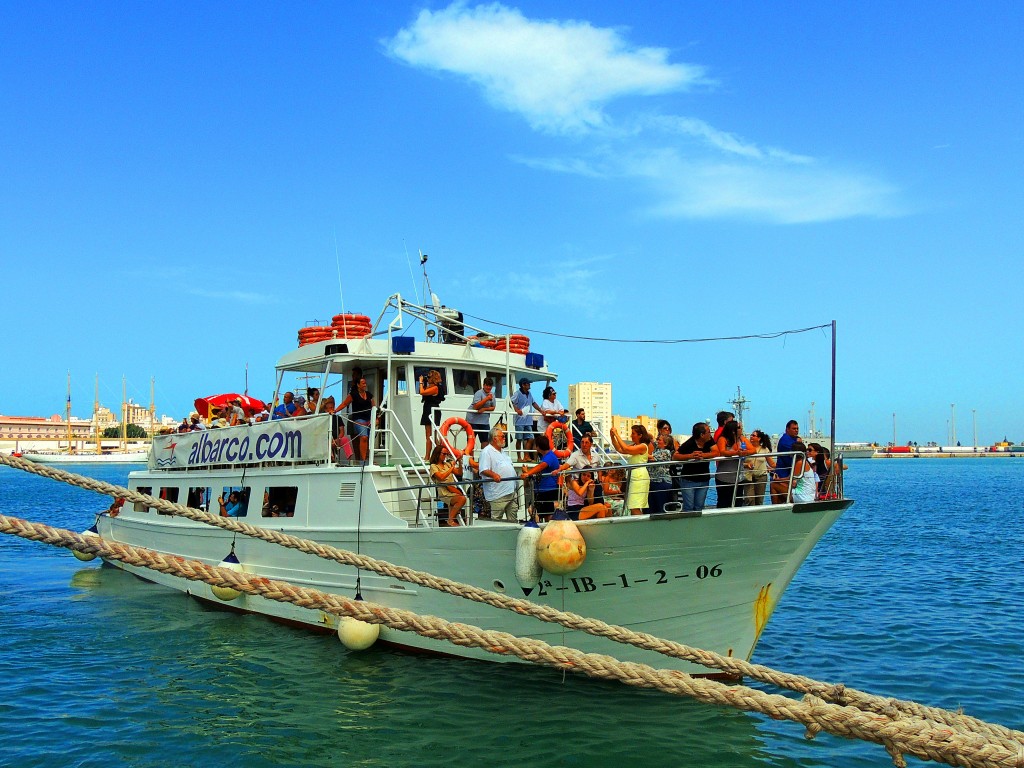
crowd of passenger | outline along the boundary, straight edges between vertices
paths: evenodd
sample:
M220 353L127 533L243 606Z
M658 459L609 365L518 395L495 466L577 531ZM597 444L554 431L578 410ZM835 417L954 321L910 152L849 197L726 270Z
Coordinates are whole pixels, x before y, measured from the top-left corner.
M770 435L759 429L747 434L732 412L718 412L714 431L707 422L695 422L689 436L677 442L670 421L659 419L655 436L642 425L632 425L628 441L613 428L609 433L610 445L626 462L610 461L610 453L594 449L596 434L583 409L577 409L572 420L551 386L547 386L539 403L530 392L531 382L524 377L509 400L515 412L512 429L520 471L506 451L506 425L490 426L489 415L495 410L494 383L489 377L473 398L466 417L482 447L477 460L471 453L463 456L444 442L434 446L431 441L439 410L440 384L432 371L420 382L424 409L421 422L427 433L430 473L449 512L443 524L458 525L466 512L482 517L517 519L509 509L517 503L516 480L526 481L526 502L534 517L544 520L560 514L580 520L626 514L662 514L675 511L698 512L705 508L710 489L715 488L718 509L771 503L804 502L834 496L830 451L819 444L799 440L799 424L791 419L774 452ZM574 450L564 459L570 433ZM485 481L470 484L465 479Z
M761 429L747 433L731 411L718 411L715 428L702 420L694 424L689 435L677 441L669 420L658 420L656 435L639 424L631 427L628 441L613 427L608 439L618 458L594 444L600 437L581 407L570 416L552 385L545 386L540 402L531 394L531 381L522 377L508 401L515 412L512 425L491 425L490 419L499 402L490 376L473 395L465 417L478 441L479 452L461 452L437 436L444 393L440 372L431 369L418 379L423 409L420 422L425 432L425 460L440 501L448 511L442 524L458 526L467 514L514 521L520 518L518 483L525 483L527 507L541 521L559 514L582 520L628 514L663 514L669 512L699 512L705 508L710 490L715 489L718 508L757 506L766 503L806 502L835 496L830 451L816 442L803 443L796 420L789 420L774 452L771 437ZM337 415L333 438L334 458L366 462L375 400L360 369L355 369L341 403L311 387L302 396L286 391L280 401L249 412L237 396L211 408L208 422L195 411L177 428L180 433L322 414ZM506 444L515 439L514 453Z

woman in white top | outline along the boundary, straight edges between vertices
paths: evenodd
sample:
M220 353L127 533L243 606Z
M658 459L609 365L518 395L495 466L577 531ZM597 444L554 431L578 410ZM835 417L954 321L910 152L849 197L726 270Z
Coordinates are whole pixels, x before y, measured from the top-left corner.
M547 386L543 391L543 400L541 404L541 411L544 417L545 425L555 421L566 423L568 420L567 412L563 405L556 398L556 392L551 386Z
M792 502L808 502L815 501L817 486L817 475L814 469L815 450L806 446L798 440L792 447L793 451L806 452L806 458L799 456L794 457L793 471L794 483L792 487Z
M775 459L768 455L772 450L771 438L760 430L755 430L748 436L752 446L756 449L756 453L745 460L743 490L745 506L757 506L764 504L765 492L767 487L769 470L774 469L776 464Z

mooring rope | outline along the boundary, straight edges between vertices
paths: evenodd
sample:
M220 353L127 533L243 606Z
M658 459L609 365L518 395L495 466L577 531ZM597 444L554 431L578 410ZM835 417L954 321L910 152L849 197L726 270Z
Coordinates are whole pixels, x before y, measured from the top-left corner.
M1024 768L1024 733L951 711L910 702L876 696L835 684L821 682L702 650L559 610L441 578L436 576L241 522L232 518L223 518L107 483L13 457L0 455L0 463L108 495L146 504L160 511L181 516L349 565L554 623L723 671L736 676L742 675L804 694L812 699L881 715L888 719L910 716L932 727L947 728L992 740L1008 751L1020 755L1019 767Z

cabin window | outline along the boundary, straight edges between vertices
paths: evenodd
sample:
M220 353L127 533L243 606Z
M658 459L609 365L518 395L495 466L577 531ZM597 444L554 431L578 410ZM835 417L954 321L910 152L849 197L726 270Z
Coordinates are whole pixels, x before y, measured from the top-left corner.
M396 369L396 375L395 396L404 396L408 394L408 383L406 379L406 366L398 366Z
M503 373L487 371L486 377L490 377L494 382L494 388L492 393L496 398L500 398L504 397L505 374Z
M480 385L481 379L479 371L460 369L453 369L454 390L454 394L471 396L481 389Z
M274 487L266 487L263 495L262 517L294 517L298 490L296 486L276 486Z
M211 496L211 489L207 487L189 487L186 505L191 508L200 509L204 511L209 511L209 507L208 503Z
M159 498L176 504L178 500L179 490L177 487L161 487L159 493ZM172 514L158 510L158 514L167 515Z
M421 388L418 383L421 376L426 384L429 372L436 369L441 376L441 393L444 394L447 392L447 372L446 368L437 366L416 366L414 369L414 391L419 395Z
M138 502L133 503L133 510L137 512L144 512L148 511L148 507L144 503ZM152 487L139 487L135 489L138 493L146 495L151 495L152 491Z
M225 486L222 490L221 496L218 499L218 511L221 516L240 517L247 517L250 491L248 488L239 486Z

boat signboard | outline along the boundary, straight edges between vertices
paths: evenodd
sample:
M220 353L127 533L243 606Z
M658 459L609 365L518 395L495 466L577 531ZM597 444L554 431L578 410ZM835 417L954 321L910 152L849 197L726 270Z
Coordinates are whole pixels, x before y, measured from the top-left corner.
M263 423L158 436L154 438L149 464L150 469L189 469L225 465L251 465L268 461L298 463L330 460L331 417L326 415L297 419L284 419Z

